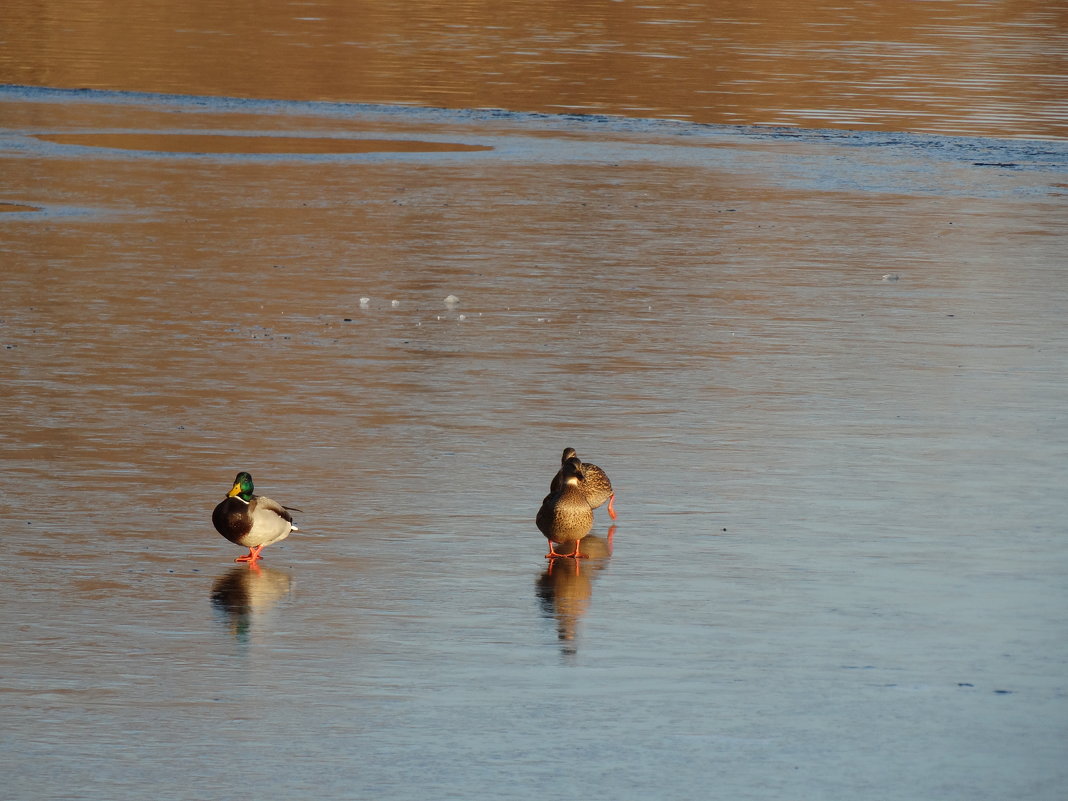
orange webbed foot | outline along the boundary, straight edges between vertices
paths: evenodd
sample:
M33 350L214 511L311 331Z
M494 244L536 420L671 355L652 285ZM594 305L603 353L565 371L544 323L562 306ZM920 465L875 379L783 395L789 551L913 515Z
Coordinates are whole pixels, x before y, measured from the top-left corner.
M260 553L264 546L260 545L250 549L248 554L235 558L234 562L246 562L253 566L256 561L261 558Z

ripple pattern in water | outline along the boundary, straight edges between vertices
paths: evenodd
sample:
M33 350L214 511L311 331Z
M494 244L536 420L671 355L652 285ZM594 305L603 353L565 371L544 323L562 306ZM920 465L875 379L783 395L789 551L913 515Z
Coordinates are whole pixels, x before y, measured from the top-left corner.
M401 110L372 112L283 104L3 90L0 158L7 202L29 207L0 215L0 500L5 518L0 569L0 752L5 798L198 801L208 798L524 801L706 798L1063 801L1068 520L1063 182L1068 145L884 134L733 130L665 123ZM490 149L433 152L201 153L90 147L41 139L41 132L188 136L198 127L214 136L360 135L481 144ZM534 515L566 444L608 470L617 493L617 527L598 509L585 560L548 567ZM256 572L230 561L240 552L214 532L209 516L238 469L251 469L261 492L300 508L298 533L268 549Z
M1068 5L1030 0L981 3L958 1L907 3L764 0L742 3L666 1L654 4L549 2L469 3L323 0L305 3L237 4L198 1L176 4L74 0L44 9L29 0L10 0L5 5L6 40L0 51L0 83L226 96L412 104L456 108L495 107L527 111L598 113L719 123L897 130L1006 137L1061 138L1068 136L1068 81L1064 70L1068 39Z

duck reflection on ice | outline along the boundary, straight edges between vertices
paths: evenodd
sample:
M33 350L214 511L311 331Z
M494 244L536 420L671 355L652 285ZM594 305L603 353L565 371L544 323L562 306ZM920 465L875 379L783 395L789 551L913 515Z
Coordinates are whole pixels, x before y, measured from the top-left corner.
M211 602L216 611L224 615L234 636L241 640L246 640L253 629L276 604L290 593L292 581L291 576L283 570L253 564L247 566L242 564L232 568L217 578L212 587Z
M606 539L590 533L580 541L578 552L586 559L550 559L548 565L536 582L536 591L544 616L556 621L558 637L561 643L561 651L566 657L577 653L576 639L579 621L587 612L592 593L592 583L596 574L607 566L612 550L612 543L616 526L611 526Z

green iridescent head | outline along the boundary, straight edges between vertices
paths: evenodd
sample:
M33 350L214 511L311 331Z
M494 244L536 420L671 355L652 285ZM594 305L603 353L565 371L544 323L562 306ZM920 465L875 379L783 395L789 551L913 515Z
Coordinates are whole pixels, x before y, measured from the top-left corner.
M237 474L234 481L233 486L226 497L232 497L237 496L246 502L250 501L254 491L254 487L253 480L250 473L242 471Z

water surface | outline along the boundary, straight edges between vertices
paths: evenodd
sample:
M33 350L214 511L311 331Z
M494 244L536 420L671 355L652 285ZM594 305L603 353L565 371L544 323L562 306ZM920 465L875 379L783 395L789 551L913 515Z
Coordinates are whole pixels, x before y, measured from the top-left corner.
M5 200L25 207L2 214L0 288L0 482L6 527L1 587L0 756L10 797L114 799L231 797L392 799L675 798L1061 799L1065 782L1066 405L1063 145L857 133L803 135L628 121L8 90L0 98ZM609 471L617 487L617 528L598 510L592 559L549 566L533 518L566 444ZM240 551L213 532L209 515L239 468L252 471L259 491L299 509L300 532L268 549L260 571L231 562ZM202 153L92 147L97 136L140 135L446 142L466 149L425 152Z
M603 0L575 2L515 0L505 3L407 2L400 0L305 0L269 3L189 1L181 4L83 0L44 5L27 0L7 0L0 35L0 83L240 97L324 100L684 119L699 122L930 132L1028 138L1068 137L1068 5L1035 0L895 2L664 0L655 3Z

